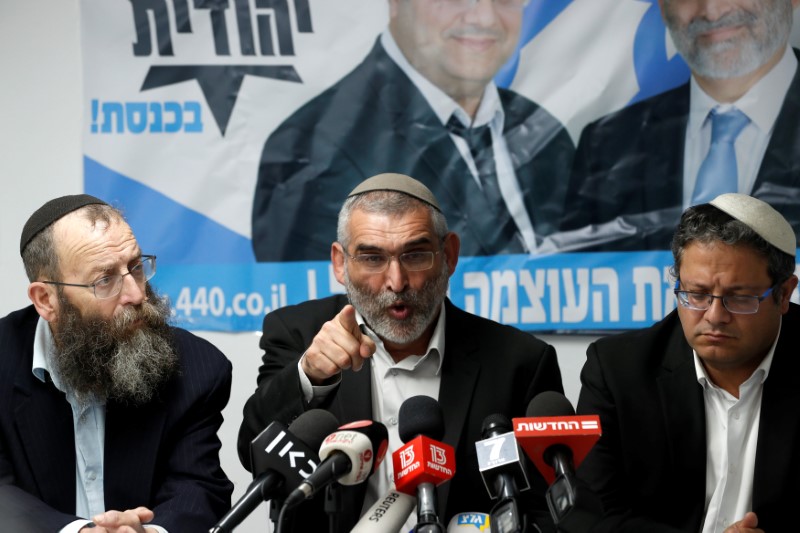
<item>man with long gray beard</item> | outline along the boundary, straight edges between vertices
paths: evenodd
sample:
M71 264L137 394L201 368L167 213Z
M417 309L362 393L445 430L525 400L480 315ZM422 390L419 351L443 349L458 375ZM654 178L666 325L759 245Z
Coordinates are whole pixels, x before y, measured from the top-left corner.
M692 71L689 83L604 117L583 129L564 205L568 206L557 242L560 249L622 250L669 249L672 233L684 208L708 202L719 194L733 192L748 194L769 203L790 222L796 234L800 236L800 75L798 71L798 51L789 46L794 9L799 0L659 0L663 18L676 48Z
M204 340L168 325L169 306L147 283L156 272L156 256L143 255L130 228L119 211L96 197L83 194L55 198L34 212L23 228L19 247L30 283L27 293L33 304L0 320L0 494L0 529L12 531L137 533L194 532L209 529L229 508L232 486L220 467L218 431L231 388L231 365L224 355Z
M434 194L419 181L401 174L382 174L363 181L349 195L338 215L337 241L330 247L335 278L346 287L346 293L275 310L265 317L260 345L264 352L256 393L246 403L239 438L239 458L250 469L249 442L273 420L288 423L309 408L325 408L342 423L370 419L384 423L389 430L389 455L402 445L398 433L398 412L405 398L425 394L439 401L444 415L445 441L456 449L456 476L438 489L440 516L445 524L459 511L489 512L493 507L479 473L474 442L481 439L481 424L488 415L523 416L530 399L543 390L563 391L554 348L527 333L463 312L447 299L448 280L457 266L460 238L449 230ZM388 459L366 483L342 488L338 531L349 531L365 510L387 491L392 478L391 463ZM327 531L327 518L318 499L295 512L293 531ZM535 473L524 509L535 509L535 520L547 527L549 518L543 499L546 483ZM415 524L414 513L406 526Z

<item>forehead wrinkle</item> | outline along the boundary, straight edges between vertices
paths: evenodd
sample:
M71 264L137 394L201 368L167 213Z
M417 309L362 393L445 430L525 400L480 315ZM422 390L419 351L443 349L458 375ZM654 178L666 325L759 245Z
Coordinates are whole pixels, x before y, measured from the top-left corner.
M62 273L67 274L65 267L70 266L71 273L79 273L81 269L89 268L89 273L101 273L114 270L120 262L119 256L123 256L125 263L140 255L139 246L129 226L123 221L112 219L110 225L100 220L93 224L81 216L70 221L65 217L56 223L61 225L55 228L61 235L59 250L62 260Z

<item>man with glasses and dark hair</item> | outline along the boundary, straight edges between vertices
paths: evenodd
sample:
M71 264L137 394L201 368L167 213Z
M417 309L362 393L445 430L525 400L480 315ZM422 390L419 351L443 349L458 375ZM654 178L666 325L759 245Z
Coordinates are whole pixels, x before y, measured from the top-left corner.
M605 506L605 520L592 532L705 533L783 532L796 529L795 505L800 497L800 419L796 412L800 398L797 377L800 373L800 308L789 300L799 281L795 274L796 237L787 220L765 202L744 194L728 193L684 211L672 242L677 309L651 328L601 339L589 346L583 371L578 413L599 413L604 433L577 472L600 495Z
M389 171L412 175L434 192L447 219L461 238L461 254L471 256L511 253L535 253L541 237L557 230L575 145L562 124L542 107L515 92L497 87L493 79L514 53L518 43L526 0L388 0L389 24L361 63L341 80L305 104L281 124L267 139L261 156L252 212L252 243L257 261L288 261L327 260L338 211L348 192L371 175Z
M493 507L479 473L474 442L481 439L481 425L486 417L497 412L508 417L522 416L533 395L546 390L563 391L555 349L531 335L462 311L447 299L448 280L457 266L460 238L449 230L434 194L419 181L400 174L382 174L364 181L352 191L339 213L338 240L330 247L335 278L344 285L347 293L276 310L265 317L260 347L265 351L255 394L246 403L239 438L239 456L245 466L250 469L249 442L273 420L288 423L309 408L325 408L342 423L374 418L389 429L387 459L367 482L341 489L342 504L338 531L349 531L364 511L387 492L392 476L389 455L402 445L398 433L398 412L405 398L423 394L438 400L444 415L445 434L442 440L456 448L456 476L438 489L440 516L445 523L459 511L487 512ZM294 532L326 531L327 518L318 499L295 513ZM527 501L547 520L543 479L531 471L532 490ZM406 525L412 527L416 520L415 513Z
M209 529L229 508L232 486L220 467L218 431L231 388L231 364L215 347L187 332L168 325L169 306L147 283L156 273L156 256L143 254L130 228L119 211L94 196L83 194L54 198L33 213L22 230L20 251L29 280L28 295L33 305L0 319L0 516L0 529L11 531L192 533Z

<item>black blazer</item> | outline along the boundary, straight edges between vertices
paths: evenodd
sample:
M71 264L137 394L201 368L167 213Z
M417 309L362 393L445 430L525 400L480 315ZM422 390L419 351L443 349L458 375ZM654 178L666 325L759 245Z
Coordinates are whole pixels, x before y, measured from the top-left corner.
M690 102L689 83L607 116L589 125L583 130L576 154L565 203L565 214L560 230L571 232L558 238L564 248L608 251L669 249L673 233L683 209L683 175L685 138ZM800 237L800 70L798 70L787 93L763 159L751 194L767 202L784 215Z
M600 414L603 435L577 471L601 496L607 508L606 520L592 533L670 533L699 532L703 519L705 495L706 451L705 409L702 389L697 381L691 349L684 336L676 310L651 328L599 339L588 348L588 358L581 374L582 386L578 407L579 414ZM757 513L760 528L767 532L792 530L796 519L795 506L800 498L800 453L800 419L795 412L800 396L797 378L800 367L797 348L800 337L800 308L792 303L789 311L783 318L781 332L768 378L764 383L753 486L753 511Z
M154 522L170 531L191 533L208 530L228 510L233 487L221 469L218 455L221 444L216 434L222 422L221 411L228 401L231 384L231 363L209 343L183 330L174 329L176 346L180 355L180 374L166 384L158 399L140 407L111 402L107 403L104 463L104 496L106 509L123 510L145 505L155 512ZM75 519L76 464L72 410L64 395L48 380L44 384L32 374L33 340L39 315L31 305L0 320L0 451L0 520L8 530L52 533Z
M479 474L474 442L481 440L481 424L489 414L500 413L510 418L524 416L527 405L534 395L545 390L564 391L554 348L529 334L467 313L448 302L446 304L445 349L439 397L445 420L445 441L456 449L456 473L453 479L439 487L439 509L445 524L455 513L465 511L488 512L492 505ZM300 387L297 362L323 324L334 317L348 301L343 294L280 309L265 316L261 348L265 350L255 393L246 403L239 438L239 454L243 464L249 469L249 442L271 422L277 420L287 424L306 410L315 407L327 408L342 424L356 420L373 419L369 363L359 372L343 371L341 385L323 406L305 404ZM340 531L349 531L357 521L362 508L366 485L360 484L342 489L344 514ZM295 526L297 531L325 531L325 514L306 511L301 507L296 514L302 525ZM532 486L530 503L541 510L545 509L542 496L546 487L544 480L533 470L529 470Z
M338 212L348 193L364 179L383 172L395 172L407 174L426 184L436 196L451 227L461 238L461 253L466 256L505 253L509 244L496 237L498 229L494 214L449 135L420 92L377 42L363 62L340 81L296 111L267 140L261 158L252 214L252 241L257 261L329 260L331 243L335 241ZM567 132L555 118L542 108L518 94L500 89L500 95L505 112L504 134L527 210L537 235L545 235L557 229L574 146Z

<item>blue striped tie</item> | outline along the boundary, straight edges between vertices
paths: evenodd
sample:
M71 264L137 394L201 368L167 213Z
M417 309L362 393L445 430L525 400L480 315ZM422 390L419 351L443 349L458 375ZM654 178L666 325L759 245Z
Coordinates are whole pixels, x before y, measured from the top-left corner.
M700 167L697 177L691 203L695 205L709 202L721 193L738 192L738 176L736 156L734 145L736 139L742 130L750 121L748 117L736 108L728 112L720 113L715 109L710 112L712 124L711 144L707 155Z

